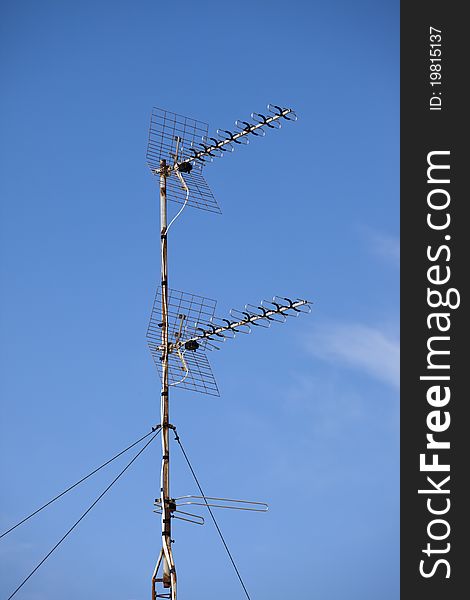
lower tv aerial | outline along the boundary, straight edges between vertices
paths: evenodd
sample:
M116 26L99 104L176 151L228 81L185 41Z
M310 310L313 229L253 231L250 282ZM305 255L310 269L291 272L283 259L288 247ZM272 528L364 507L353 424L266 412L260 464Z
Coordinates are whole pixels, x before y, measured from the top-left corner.
M207 509L225 546L247 598L250 597L215 519L212 508L264 512L269 508L265 503L205 496L169 415L169 388L174 386L191 391L219 396L219 391L207 355L238 334L248 334L258 327L269 327L274 322L283 323L290 317L310 312L310 301L281 296L253 305L248 304L241 310L232 309L228 318L215 317L216 300L169 288L167 251L169 230L186 206L217 213L221 211L202 173L205 166L216 158L233 151L237 146L248 144L251 138L264 136L269 129L279 129L282 122L297 120L293 109L268 104L268 114L252 113L250 121L235 121L235 132L221 129L211 138L208 133L208 124L158 108L152 110L147 153L147 161L152 173L159 179L160 199L161 281L156 293L147 333L148 345L161 379L161 419L160 424L162 444L161 481L160 497L155 500L154 512L161 516L162 544L152 578L152 599L165 598L177 600L177 578L172 546L172 520L176 519L200 525L204 525L204 517L197 512L202 507ZM172 497L170 491L170 430L174 434L199 489L200 496ZM169 200L183 205L168 224L167 205Z

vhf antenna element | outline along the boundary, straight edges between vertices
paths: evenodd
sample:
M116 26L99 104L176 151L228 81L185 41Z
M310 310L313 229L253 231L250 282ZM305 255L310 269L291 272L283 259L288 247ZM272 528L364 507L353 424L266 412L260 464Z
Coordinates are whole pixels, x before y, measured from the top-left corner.
M157 108L152 111L147 152L147 161L152 173L159 178L160 200L161 282L156 294L147 333L148 345L161 379L161 428L162 452L160 497L155 500L155 512L161 516L162 545L152 577L152 600L159 598L177 599L177 579L172 547L172 519L178 519L200 525L204 524L204 518L186 508L206 506L215 523L211 507L264 512L269 508L265 503L204 496L195 476L201 495L173 498L170 493L170 430L174 431L176 439L181 446L175 426L170 423L169 410L169 388L173 386L213 395L220 395L207 356L207 351L219 349L221 344L239 334L247 334L257 327L269 327L274 322L285 322L288 318L310 311L310 301L279 296L255 305L248 304L241 310L231 309L229 318L215 318L216 302L207 298L169 288L167 249L169 228L185 207L189 206L216 213L222 212L202 174L203 167L214 159L232 151L238 145L247 145L252 137L264 137L268 129L279 129L283 121L295 121L297 117L292 109L268 104L268 115L252 112L251 121L235 121L236 132L219 129L214 137L208 137L208 124ZM167 207L168 199L183 205L174 218L168 224ZM226 548L248 598L248 594L227 547Z

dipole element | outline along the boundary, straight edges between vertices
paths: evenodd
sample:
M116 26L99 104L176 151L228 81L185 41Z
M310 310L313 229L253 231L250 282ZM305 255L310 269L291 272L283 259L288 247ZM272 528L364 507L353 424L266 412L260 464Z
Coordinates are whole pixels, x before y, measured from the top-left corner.
M179 165L181 170L187 169L186 165L196 161L204 162L204 158L212 158L222 156L222 152L234 150L232 144L237 144L248 143L248 136L251 134L255 136L264 136L265 134L263 127L274 128L280 128L280 119L295 121L297 118L293 110L289 108L282 108L275 105L267 104L268 111L272 113L269 117L259 113L252 113L251 117L254 122L250 123L246 121L236 120L235 125L239 131L235 133L226 130L218 129L217 132L219 139L213 138L205 138L204 143L200 143L196 146L192 145L189 149L190 157Z
M310 306L311 302L307 300L291 300L285 297L281 298L276 297L271 301L262 303L258 306L246 305L244 311L231 310L232 315L238 317L238 320L231 321L227 319L223 319L223 325L216 325L216 321L213 319L203 327L195 328L201 333L186 340L178 340L177 343L170 346L170 351L183 345L190 350L195 350L194 342L198 343L203 340L221 340L229 339L236 333L251 333L250 325L269 327L270 322L274 321L281 322L285 322L287 316L295 316L300 313L309 313L311 310ZM271 305L275 308L269 308L265 305Z
M171 514L169 476L170 464L169 431L169 393L168 370L169 342L168 295L167 233L167 213L166 180L168 173L167 165L165 160L160 160L160 209L161 231L161 286L162 338L161 351L162 373L161 404L162 452L160 501L162 508L162 547L154 571L152 579L152 600L162 597L176 600L176 573L171 544ZM168 594L157 594L156 585L160 581L164 587L170 590ZM158 573L162 563L162 577L158 578Z

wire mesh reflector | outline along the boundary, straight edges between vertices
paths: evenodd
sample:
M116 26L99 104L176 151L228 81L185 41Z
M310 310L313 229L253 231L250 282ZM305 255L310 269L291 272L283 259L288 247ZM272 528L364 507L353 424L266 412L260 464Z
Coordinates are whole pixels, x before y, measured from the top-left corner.
M201 172L200 168L194 167L191 172L182 174L186 184L189 189L188 206L220 214L221 211L206 181ZM167 180L167 198L172 201L181 204L185 202L186 196L186 192L182 187L180 181L173 173Z
M152 170L159 168L161 159L166 160L168 164L173 164L175 160L176 146L176 138L181 139L179 150L179 161L189 158L191 153L188 152L190 146L201 142L203 137L206 137L208 132L208 124L168 111L155 107L152 111L149 133L149 138L147 152L147 159L149 166Z
M160 160L166 160L168 165L173 166L176 159L179 163L190 158L194 152L189 148L198 147L202 140L207 138L208 128L206 123L158 108L153 108L151 116L147 152L147 162L151 170L155 175L160 166ZM203 162L194 163L191 172L182 174L189 189L188 205L211 212L220 213L220 209L209 187L202 174ZM176 175L172 173L167 179L167 199L183 205L186 199L186 193Z
M180 340L193 339L197 335L199 323L205 323L213 317L217 301L177 290L170 289L168 303L169 333L169 341L171 345ZM206 340L202 340L197 350L186 350L182 348L183 360L178 352L174 351L169 354L169 384L193 391L219 396L218 388L206 355ZM162 330L161 331L162 315L161 304L162 298L160 286L156 294L147 333L147 338L150 351L160 376L162 376L161 350L160 350Z

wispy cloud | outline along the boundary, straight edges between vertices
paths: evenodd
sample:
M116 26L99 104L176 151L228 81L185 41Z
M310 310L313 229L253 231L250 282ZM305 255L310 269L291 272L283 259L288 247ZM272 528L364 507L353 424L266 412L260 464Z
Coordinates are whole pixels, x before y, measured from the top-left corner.
M400 241L397 237L369 229L367 229L366 234L373 253L385 260L397 266L399 265L400 257Z
M356 231L358 235L366 245L368 252L393 266L398 267L400 260L400 240L398 236L383 232L363 223L356 223Z
M399 387L399 340L381 329L358 323L347 323L345 324L330 324L315 331L308 341L308 349L315 357L334 362L338 362L362 371L379 380L397 388Z

